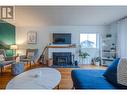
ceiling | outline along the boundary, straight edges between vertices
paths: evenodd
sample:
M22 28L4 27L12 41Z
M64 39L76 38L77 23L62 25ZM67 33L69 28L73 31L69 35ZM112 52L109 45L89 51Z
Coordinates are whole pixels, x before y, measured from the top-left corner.
M72 26L95 25L107 25L125 16L127 16L127 7L122 7L118 6L114 7L108 6L107 7L101 6L100 7L94 6L16 6L15 9L15 24L18 26L41 26L45 25L54 26Z

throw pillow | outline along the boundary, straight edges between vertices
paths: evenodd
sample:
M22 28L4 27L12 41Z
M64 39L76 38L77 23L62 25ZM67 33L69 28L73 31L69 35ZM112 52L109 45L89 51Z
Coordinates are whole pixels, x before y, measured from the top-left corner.
M0 54L0 61L4 61L5 59L3 54Z
M121 58L117 68L117 82L122 85L126 86L127 89L127 59L125 58Z
M118 85L117 82L117 68L120 58L116 58L113 62L108 68L103 75L109 82L116 86Z

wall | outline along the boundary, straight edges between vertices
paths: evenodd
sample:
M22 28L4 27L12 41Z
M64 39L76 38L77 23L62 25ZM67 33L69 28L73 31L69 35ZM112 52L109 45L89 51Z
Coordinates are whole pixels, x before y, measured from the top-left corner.
M112 43L117 43L117 24L116 23L112 23L111 25L110 23L110 32L112 35L112 39L111 37Z
M50 42L52 42L52 33L71 33L72 35L72 43L79 45L80 43L80 33L98 33L103 36L109 31L109 26L51 26L53 27L49 27L48 30L50 34ZM99 54L101 51L100 50L102 49L85 49L82 51L87 52L90 54L90 57L85 60L84 61L83 63L88 64L86 63L91 63L91 58L99 56ZM81 64L82 62L80 59L77 59L80 61ZM100 38L100 43L101 41L101 36ZM78 51L77 53L76 57L78 55ZM101 43L100 46L101 48Z
M41 54L43 49L49 42L49 32L45 29L47 28L41 27L36 27L38 26L34 27L24 27L26 26L22 27L17 26L16 29L16 44L18 44L19 50L17 52L21 54L25 54L25 49L30 48L38 48L39 50L39 56ZM27 44L27 32L30 32L28 31L33 31L37 32L37 44Z
M25 49L28 48L39 48L39 55L41 54L44 47L50 42L52 42L52 33L71 33L72 35L72 43L79 45L80 41L80 33L87 33L85 32L92 33L100 33L98 34L102 35L106 32L109 31L109 26L58 26L42 27L27 27L23 26L25 27L16 27L16 42L19 46L20 50L19 52L25 53ZM29 32L30 31L36 31L37 33L37 44L27 44L27 32ZM84 51L86 51L92 56L86 60L85 59L85 63L90 63L91 61L91 57L99 56L99 51L100 53L99 49L84 49Z
M112 44L114 43L116 48L117 49L117 39L118 41L117 33L118 29L117 31L117 23L112 23L110 26L110 32L112 36L111 39L111 44L110 42L112 48ZM116 52L116 58L118 53L119 52ZM117 50L116 50L116 51L117 51Z
M113 29L113 31L111 31L116 33L116 39L117 37L116 42L117 58L118 57L123 58L127 58L127 52L126 54L127 50L127 18L125 17L126 18L122 18L122 19L115 22L111 24L111 25Z

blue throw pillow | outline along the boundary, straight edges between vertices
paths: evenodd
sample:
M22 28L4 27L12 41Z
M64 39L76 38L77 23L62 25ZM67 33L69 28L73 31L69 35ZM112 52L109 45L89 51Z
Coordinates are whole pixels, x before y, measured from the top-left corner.
M117 68L120 58L116 58L113 62L108 68L103 75L107 80L115 86L119 85L117 83Z

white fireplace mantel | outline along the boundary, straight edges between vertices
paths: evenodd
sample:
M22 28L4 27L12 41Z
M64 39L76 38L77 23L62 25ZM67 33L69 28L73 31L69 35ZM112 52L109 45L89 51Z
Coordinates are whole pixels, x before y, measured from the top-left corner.
M76 55L76 46L72 45L52 45L48 46L48 58L52 59L53 57L53 52L71 52L73 54L71 55Z

